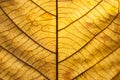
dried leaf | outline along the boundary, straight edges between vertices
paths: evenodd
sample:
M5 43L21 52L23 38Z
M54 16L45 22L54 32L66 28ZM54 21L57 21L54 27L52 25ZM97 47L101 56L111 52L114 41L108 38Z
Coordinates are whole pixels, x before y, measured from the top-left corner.
M120 78L120 21L120 13L119 15L120 1L118 0L0 0L0 80L119 80Z

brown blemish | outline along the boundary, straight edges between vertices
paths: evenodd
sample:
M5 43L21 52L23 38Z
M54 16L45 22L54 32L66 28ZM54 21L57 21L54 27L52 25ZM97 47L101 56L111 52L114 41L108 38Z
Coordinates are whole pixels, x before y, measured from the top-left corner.
M106 35L104 35L100 37L104 43L110 39L110 37Z
M93 23L87 23L86 26L87 29L91 28L93 25Z
M0 80L3 80L1 77Z
M120 32L120 26L115 26L114 29L115 32Z
M69 69L64 75L64 80L71 80L72 72L73 74L73 69Z

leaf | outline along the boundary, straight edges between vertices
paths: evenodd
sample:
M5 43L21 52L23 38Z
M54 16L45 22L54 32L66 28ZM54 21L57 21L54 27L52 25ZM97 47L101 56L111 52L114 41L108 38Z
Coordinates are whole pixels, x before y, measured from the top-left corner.
M119 80L120 78L120 20L120 13L119 15L120 1L118 0L78 0L21 0L0 0L0 79L5 80Z

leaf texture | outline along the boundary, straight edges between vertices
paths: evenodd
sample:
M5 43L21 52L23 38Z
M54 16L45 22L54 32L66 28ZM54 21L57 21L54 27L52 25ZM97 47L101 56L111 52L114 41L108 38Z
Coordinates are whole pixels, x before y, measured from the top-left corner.
M120 80L120 13L119 15L120 1L118 0L0 0L0 79L5 80Z

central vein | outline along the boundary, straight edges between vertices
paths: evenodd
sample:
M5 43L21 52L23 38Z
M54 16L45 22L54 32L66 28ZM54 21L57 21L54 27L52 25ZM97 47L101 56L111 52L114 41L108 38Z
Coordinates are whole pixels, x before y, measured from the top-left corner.
M58 80L58 0L56 0L56 80Z

